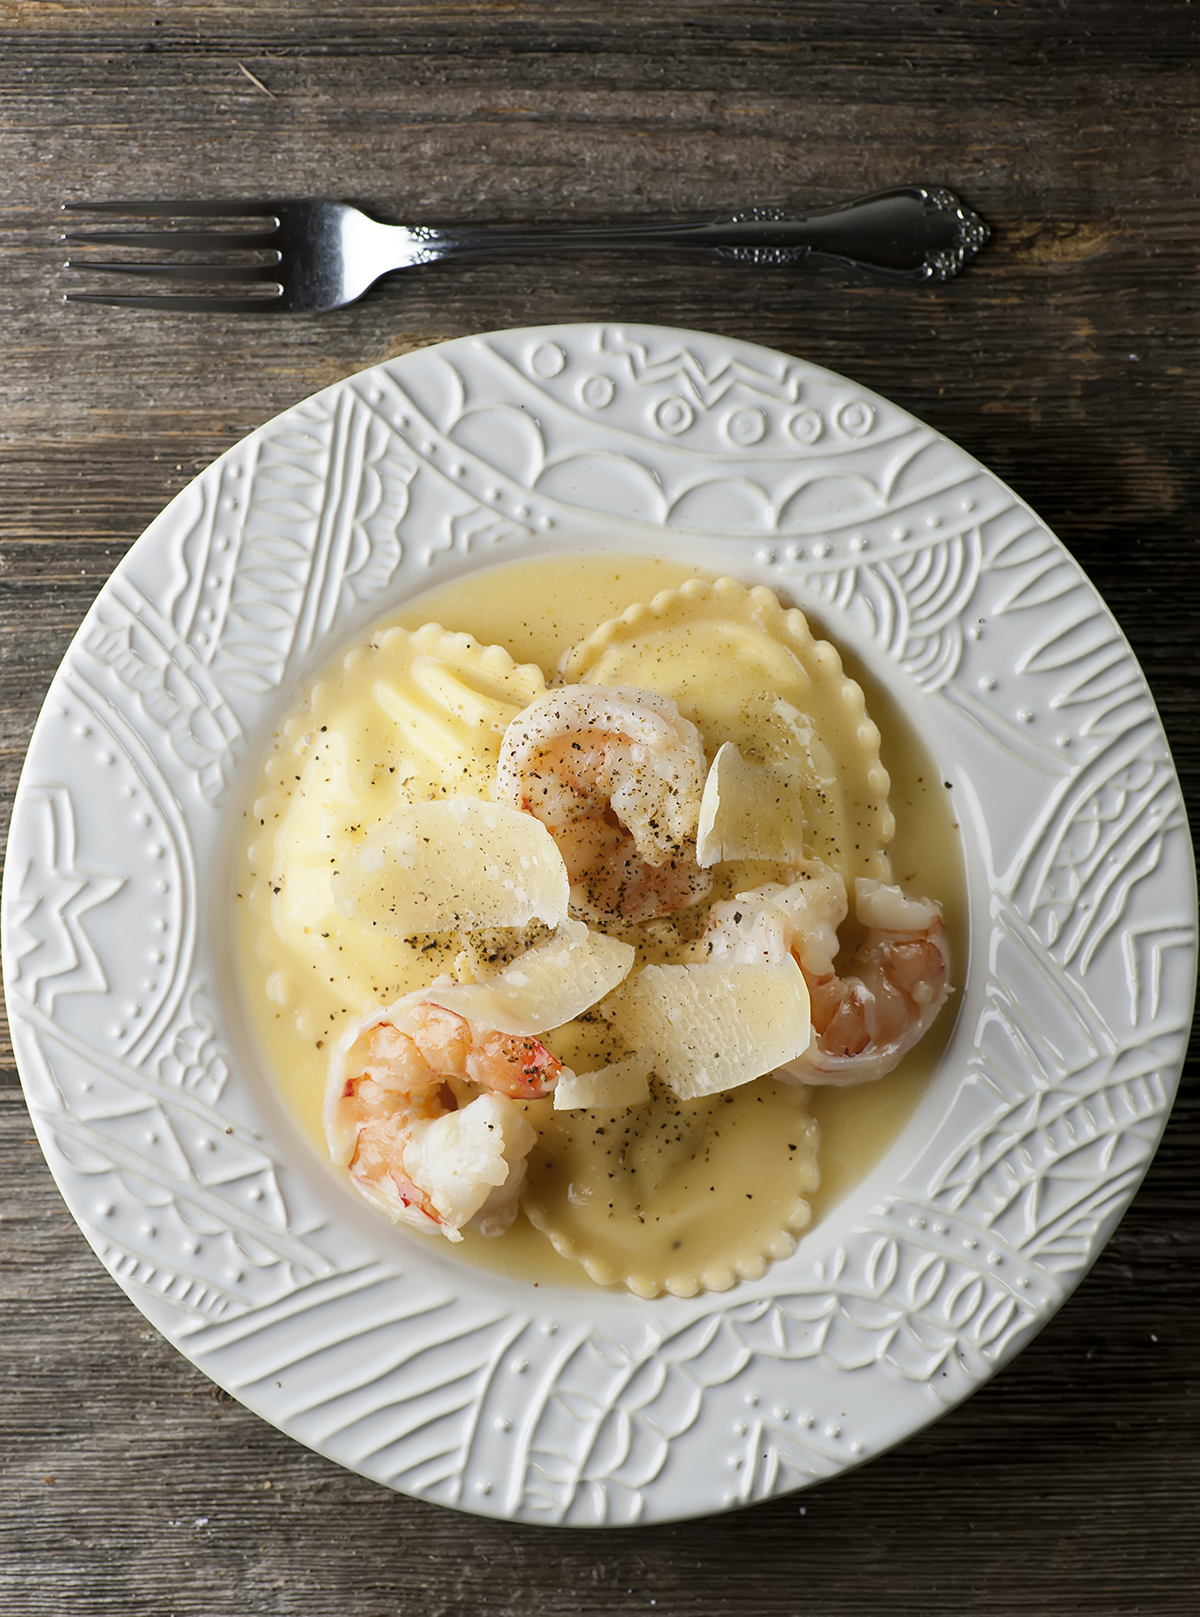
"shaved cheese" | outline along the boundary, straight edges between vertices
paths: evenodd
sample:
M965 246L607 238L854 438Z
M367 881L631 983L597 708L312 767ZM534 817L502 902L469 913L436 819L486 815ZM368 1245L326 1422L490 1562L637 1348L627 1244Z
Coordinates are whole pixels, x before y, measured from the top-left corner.
M569 881L563 859L549 832L529 814L469 797L406 805L372 830L332 875L333 896L342 914L386 936L403 937L464 927L523 926L538 920L557 927L568 915Z
M722 861L740 859L791 860L803 857L803 825L800 795L794 782L783 769L746 760L734 744L728 741L719 748L708 773L702 795L697 838L697 860L705 868Z
M430 988L425 997L435 1004L505 1033L521 1035L539 1033L573 1020L618 986L632 969L636 952L631 945L592 931L582 922L567 920L552 937L522 953L499 973L481 982Z
M809 995L798 965L790 958L778 964L709 964L646 966L602 1007L631 1045L654 1051L654 1070L681 1099L693 1099L739 1087L806 1052L811 1038Z
M650 1099L649 1075L655 1063L651 1052L644 1050L626 1060L610 1064L600 1069L584 1073L564 1075L554 1089L554 1106L556 1110L581 1109L623 1110L646 1103Z

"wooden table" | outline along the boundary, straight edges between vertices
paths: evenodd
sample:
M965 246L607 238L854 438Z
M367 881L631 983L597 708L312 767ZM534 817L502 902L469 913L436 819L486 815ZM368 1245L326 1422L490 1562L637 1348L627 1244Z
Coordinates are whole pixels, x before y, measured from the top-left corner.
M1192 802L1200 766L1195 640L1200 611L1200 318L1197 83L1200 7L1181 3L833 0L586 5L540 0L365 3L0 3L0 399L0 727L6 808L44 689L97 587L157 510L210 459L278 410L362 366L442 338L494 327L610 317L712 329L799 354L860 379L956 438L1027 497L1082 562L1111 604L1146 668ZM22 1614L586 1614L848 1614L1190 1613L1199 1611L1200 1357L1200 1110L1190 1072L1160 1153L1130 1213L1076 1296L1015 1364L939 1425L859 1473L737 1515L650 1530L576 1534L493 1525L405 1499L354 1478L281 1436L209 1384L146 1325L87 1250L45 1170L8 1053L0 1082L0 1491L0 1611ZM76 198L272 193L356 196L384 211L466 220L608 216L826 200L916 180L953 185L993 224L995 242L963 280L933 291L886 289L840 276L711 268L681 275L602 256L441 268L318 321L159 317L62 307L57 203Z

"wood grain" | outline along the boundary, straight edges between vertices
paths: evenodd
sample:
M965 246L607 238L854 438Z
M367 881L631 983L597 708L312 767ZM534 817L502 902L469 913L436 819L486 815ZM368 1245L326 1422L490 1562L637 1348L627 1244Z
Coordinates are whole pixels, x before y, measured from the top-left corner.
M465 332L559 320L619 318L712 329L807 356L873 386L963 443L1035 506L1085 565L1117 615L1150 677L1191 805L1200 801L1200 706L1194 650L1200 611L1200 320L1197 79L1200 8L1180 3L842 0L793 4L366 4L0 3L0 810L5 822L28 736L50 677L98 586L141 529L197 470L262 420L325 384L391 354ZM1193 1061L1164 1143L1132 1210L1081 1289L1022 1357L958 1412L860 1473L739 1515L655 1530L568 1534L491 1525L389 1494L302 1450L217 1392L146 1325L95 1261L61 1204L34 1142L6 1045L0 1048L0 1610L8 1617L90 1614L588 1614L660 1613L933 1617L1195 1612L1200 1454L1200 1114ZM152 318L63 307L59 202L111 196L298 194L355 196L389 217L430 219L603 218L835 199L918 179L951 184L995 226L995 241L963 280L931 293L879 287L834 274L661 269L602 257L449 266L379 287L358 306L315 321Z

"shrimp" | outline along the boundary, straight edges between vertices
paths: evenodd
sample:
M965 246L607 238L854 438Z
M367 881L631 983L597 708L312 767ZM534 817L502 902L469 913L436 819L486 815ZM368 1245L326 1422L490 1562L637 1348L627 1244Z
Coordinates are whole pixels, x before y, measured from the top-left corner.
M494 794L496 800L527 811L549 828L563 856L570 877L572 910L580 919L644 921L689 907L708 895L712 876L697 863L695 838L707 765L699 729L681 716L671 699L642 689L575 685L555 688L529 706L511 722L502 740Z
M801 1083L846 1085L876 1079L891 1071L928 1030L948 995L949 955L940 906L931 900L906 897L900 888L859 877L855 886L855 916L867 930L845 976L837 975L838 931L848 914L846 887L841 875L815 860L796 866L789 884L769 884L713 906L705 939L710 958L773 963L791 953L801 968L809 990L814 1037L807 1052L777 1071L777 1076Z
M571 1075L535 1037L501 1034L432 1004L419 991L350 1024L334 1052L326 1094L324 1130L334 1163L348 1168L354 1187L393 1220L461 1242L461 1228L472 1221L487 1235L501 1235L514 1220L529 1153L538 1137L517 1102L549 1094L560 1077ZM472 1085L483 1086L484 1093L470 1099Z

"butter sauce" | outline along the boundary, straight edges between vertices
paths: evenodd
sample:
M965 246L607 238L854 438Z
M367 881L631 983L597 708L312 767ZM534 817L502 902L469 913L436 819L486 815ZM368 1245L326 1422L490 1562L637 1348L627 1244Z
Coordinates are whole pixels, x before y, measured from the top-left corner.
M424 796L482 789L481 754L449 752L439 767L437 728L413 735L412 709L381 684L372 657L360 647L347 653L281 727L254 793L238 866L235 951L250 1021L272 1082L323 1160L327 1155L319 1123L330 1047L345 1021L455 966L442 941L431 939L417 953L400 939L355 939L352 924L330 911L321 885L362 824L383 819L405 790ZM714 1288L765 1269L767 1256L784 1256L811 1215L818 1220L859 1182L898 1136L926 1088L954 1021L950 1010L900 1068L880 1081L851 1088L796 1089L765 1079L704 1104L719 1116L721 1178L687 1160L687 1140L703 1140L712 1167L711 1123L678 1102L689 1122L676 1130L673 1190L656 1214L663 1253L692 1245L692 1267ZM383 646L390 628L415 631L433 622L445 624L458 649L417 671L417 681L491 732L534 697L567 652L625 609L684 583L694 572L665 559L592 554L506 564L428 591L374 632L370 645ZM847 671L866 690L867 710L879 726L897 830L890 850L893 880L944 905L958 984L965 958L965 903L961 851L947 789L889 694L844 656ZM562 1142L549 1101L529 1107L544 1137L531 1164L529 1199L540 1224L554 1226L563 1251L578 1247L561 1214L595 1200L613 1169L602 1147L585 1159L575 1138ZM541 1284L587 1285L582 1267L553 1251L546 1237L521 1217L505 1237L488 1240L469 1230L454 1255ZM626 1279L646 1249L645 1209L635 1187L604 1252L593 1246L587 1270L600 1283ZM611 1120L592 1113L571 1114L594 1130L630 1131L637 1146L624 1161L641 1174L653 1155L636 1111ZM687 1272L673 1285L669 1258L629 1280L635 1291L690 1290ZM396 725L407 725L407 784L396 779ZM820 1130L820 1186L810 1166L816 1134ZM479 649L496 647L509 655L479 660ZM455 655L462 659L463 687L455 685Z

